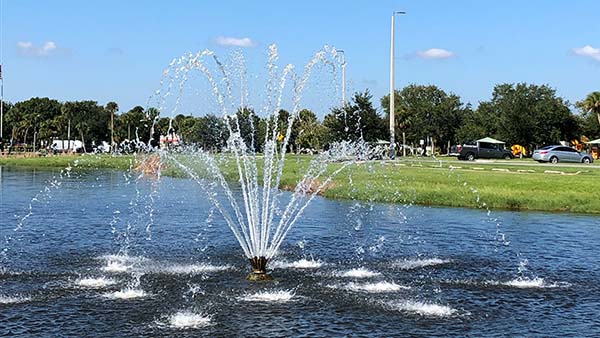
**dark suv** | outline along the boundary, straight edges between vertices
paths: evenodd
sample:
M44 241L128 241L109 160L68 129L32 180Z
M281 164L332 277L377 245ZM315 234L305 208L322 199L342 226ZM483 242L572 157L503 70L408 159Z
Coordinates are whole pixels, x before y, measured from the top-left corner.
M467 160L472 161L477 158L496 159L504 159L508 160L514 158L513 154L510 150L504 149L503 144L493 143L478 142L474 144L464 144L461 149L457 157L461 160Z

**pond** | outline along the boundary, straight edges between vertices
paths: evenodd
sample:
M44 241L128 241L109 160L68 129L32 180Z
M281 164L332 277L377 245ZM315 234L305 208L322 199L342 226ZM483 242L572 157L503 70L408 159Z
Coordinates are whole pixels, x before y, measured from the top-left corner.
M600 217L581 215L507 212L364 203L316 198L286 238L277 257L270 265L273 282L253 283L245 279L250 267L233 235L197 185L186 179L137 180L128 172L106 171L62 173L0 167L0 234L3 240L0 267L0 335L11 336L238 336L268 337L397 336L420 335L458 336L600 336Z

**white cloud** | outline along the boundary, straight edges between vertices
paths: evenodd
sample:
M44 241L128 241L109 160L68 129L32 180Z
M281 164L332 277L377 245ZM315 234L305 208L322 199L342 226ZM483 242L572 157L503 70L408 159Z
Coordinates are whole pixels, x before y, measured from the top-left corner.
M249 38L245 37L244 38L226 37L220 37L216 38L216 40L217 45L225 46L244 47L244 48L253 47L257 44Z
M455 53L444 49L434 48L433 48L423 51L419 51L416 53L419 58L426 59L446 59L455 56Z
M48 41L44 43L41 47L34 46L32 42L27 41L25 42L21 41L17 43L17 49L20 54L27 56L36 56L36 57L49 55L57 49L56 43L52 41Z
M600 61L600 48L595 48L589 45L579 48L573 48L572 51L577 55L586 57L590 57L598 61Z

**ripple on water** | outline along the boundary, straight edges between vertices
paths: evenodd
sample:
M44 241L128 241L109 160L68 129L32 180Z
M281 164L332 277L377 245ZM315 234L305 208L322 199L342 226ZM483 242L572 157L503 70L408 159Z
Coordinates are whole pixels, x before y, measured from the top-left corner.
M342 277L351 278L368 278L375 277L381 275L381 273L372 271L365 268L355 268L347 271L338 273L338 276Z
M409 270L421 268L425 267L429 267L447 264L453 261L449 259L431 258L416 258L414 259L410 259L400 260L393 263L393 266L405 270Z
M272 291L263 291L246 295L240 298L240 299L244 301L255 302L276 302L281 303L291 301L295 294L292 290L276 290Z
M452 308L448 306L442 305L427 302L413 301L410 300L406 301L401 301L387 302L384 306L392 310L404 312L412 313L424 316L443 317L448 317L453 315L457 313L457 310Z
M128 288L118 291L104 294L104 297L111 299L125 299L123 300L130 299L143 298L149 296L149 294L143 290L139 289L136 289Z
M11 295L13 296L7 295L0 295L0 304L16 304L28 302L32 299L29 297L18 295Z
M339 284L329 285L328 288L340 289L348 291L359 292L376 293L380 293L393 292L401 290L407 290L411 287L399 285L393 282L384 282L370 283L358 283L352 282L345 284Z
M113 285L117 283L118 282L112 279L103 277L98 277L100 278L84 278L80 279L75 282L77 286L88 288L102 288Z
M169 327L173 328L182 329L199 328L207 326L211 324L211 317L201 313L195 313L191 311L181 311L174 314L169 317L168 322Z
M317 260L313 260L301 259L293 262L281 261L276 261L272 262L271 267L275 268L286 269L292 268L293 269L313 269L322 267L324 264L324 262Z

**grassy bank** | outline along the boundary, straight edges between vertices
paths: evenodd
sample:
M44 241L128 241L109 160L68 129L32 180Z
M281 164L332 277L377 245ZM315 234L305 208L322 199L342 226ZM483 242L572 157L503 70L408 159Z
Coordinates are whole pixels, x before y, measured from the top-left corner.
M68 166L75 166L81 169L89 170L94 169L113 169L128 170L130 166L135 165L135 159L133 155L114 156L108 155L76 155L67 155L40 157L0 157L0 165L20 167L28 167L40 169L46 168L51 169L62 169Z
M600 213L600 170L596 166L539 165L528 160L499 163L460 162L452 160L440 162L415 159L404 159L393 162L381 161L361 163L348 168L335 178L323 193L325 197L339 199L353 199L378 202L399 203L410 203L426 205L517 210L562 211L581 213ZM0 165L23 166L41 168L63 168L77 161L77 167L83 169L96 169L107 168L128 170L135 162L134 156L87 155L83 156L60 156L40 158L0 158ZM285 166L280 187L292 189L306 170L312 157L289 155ZM236 169L230 164L223 164L223 173L230 179L235 179ZM176 170L169 168L162 172L167 175L182 175ZM332 171L341 164L332 164L328 171Z

